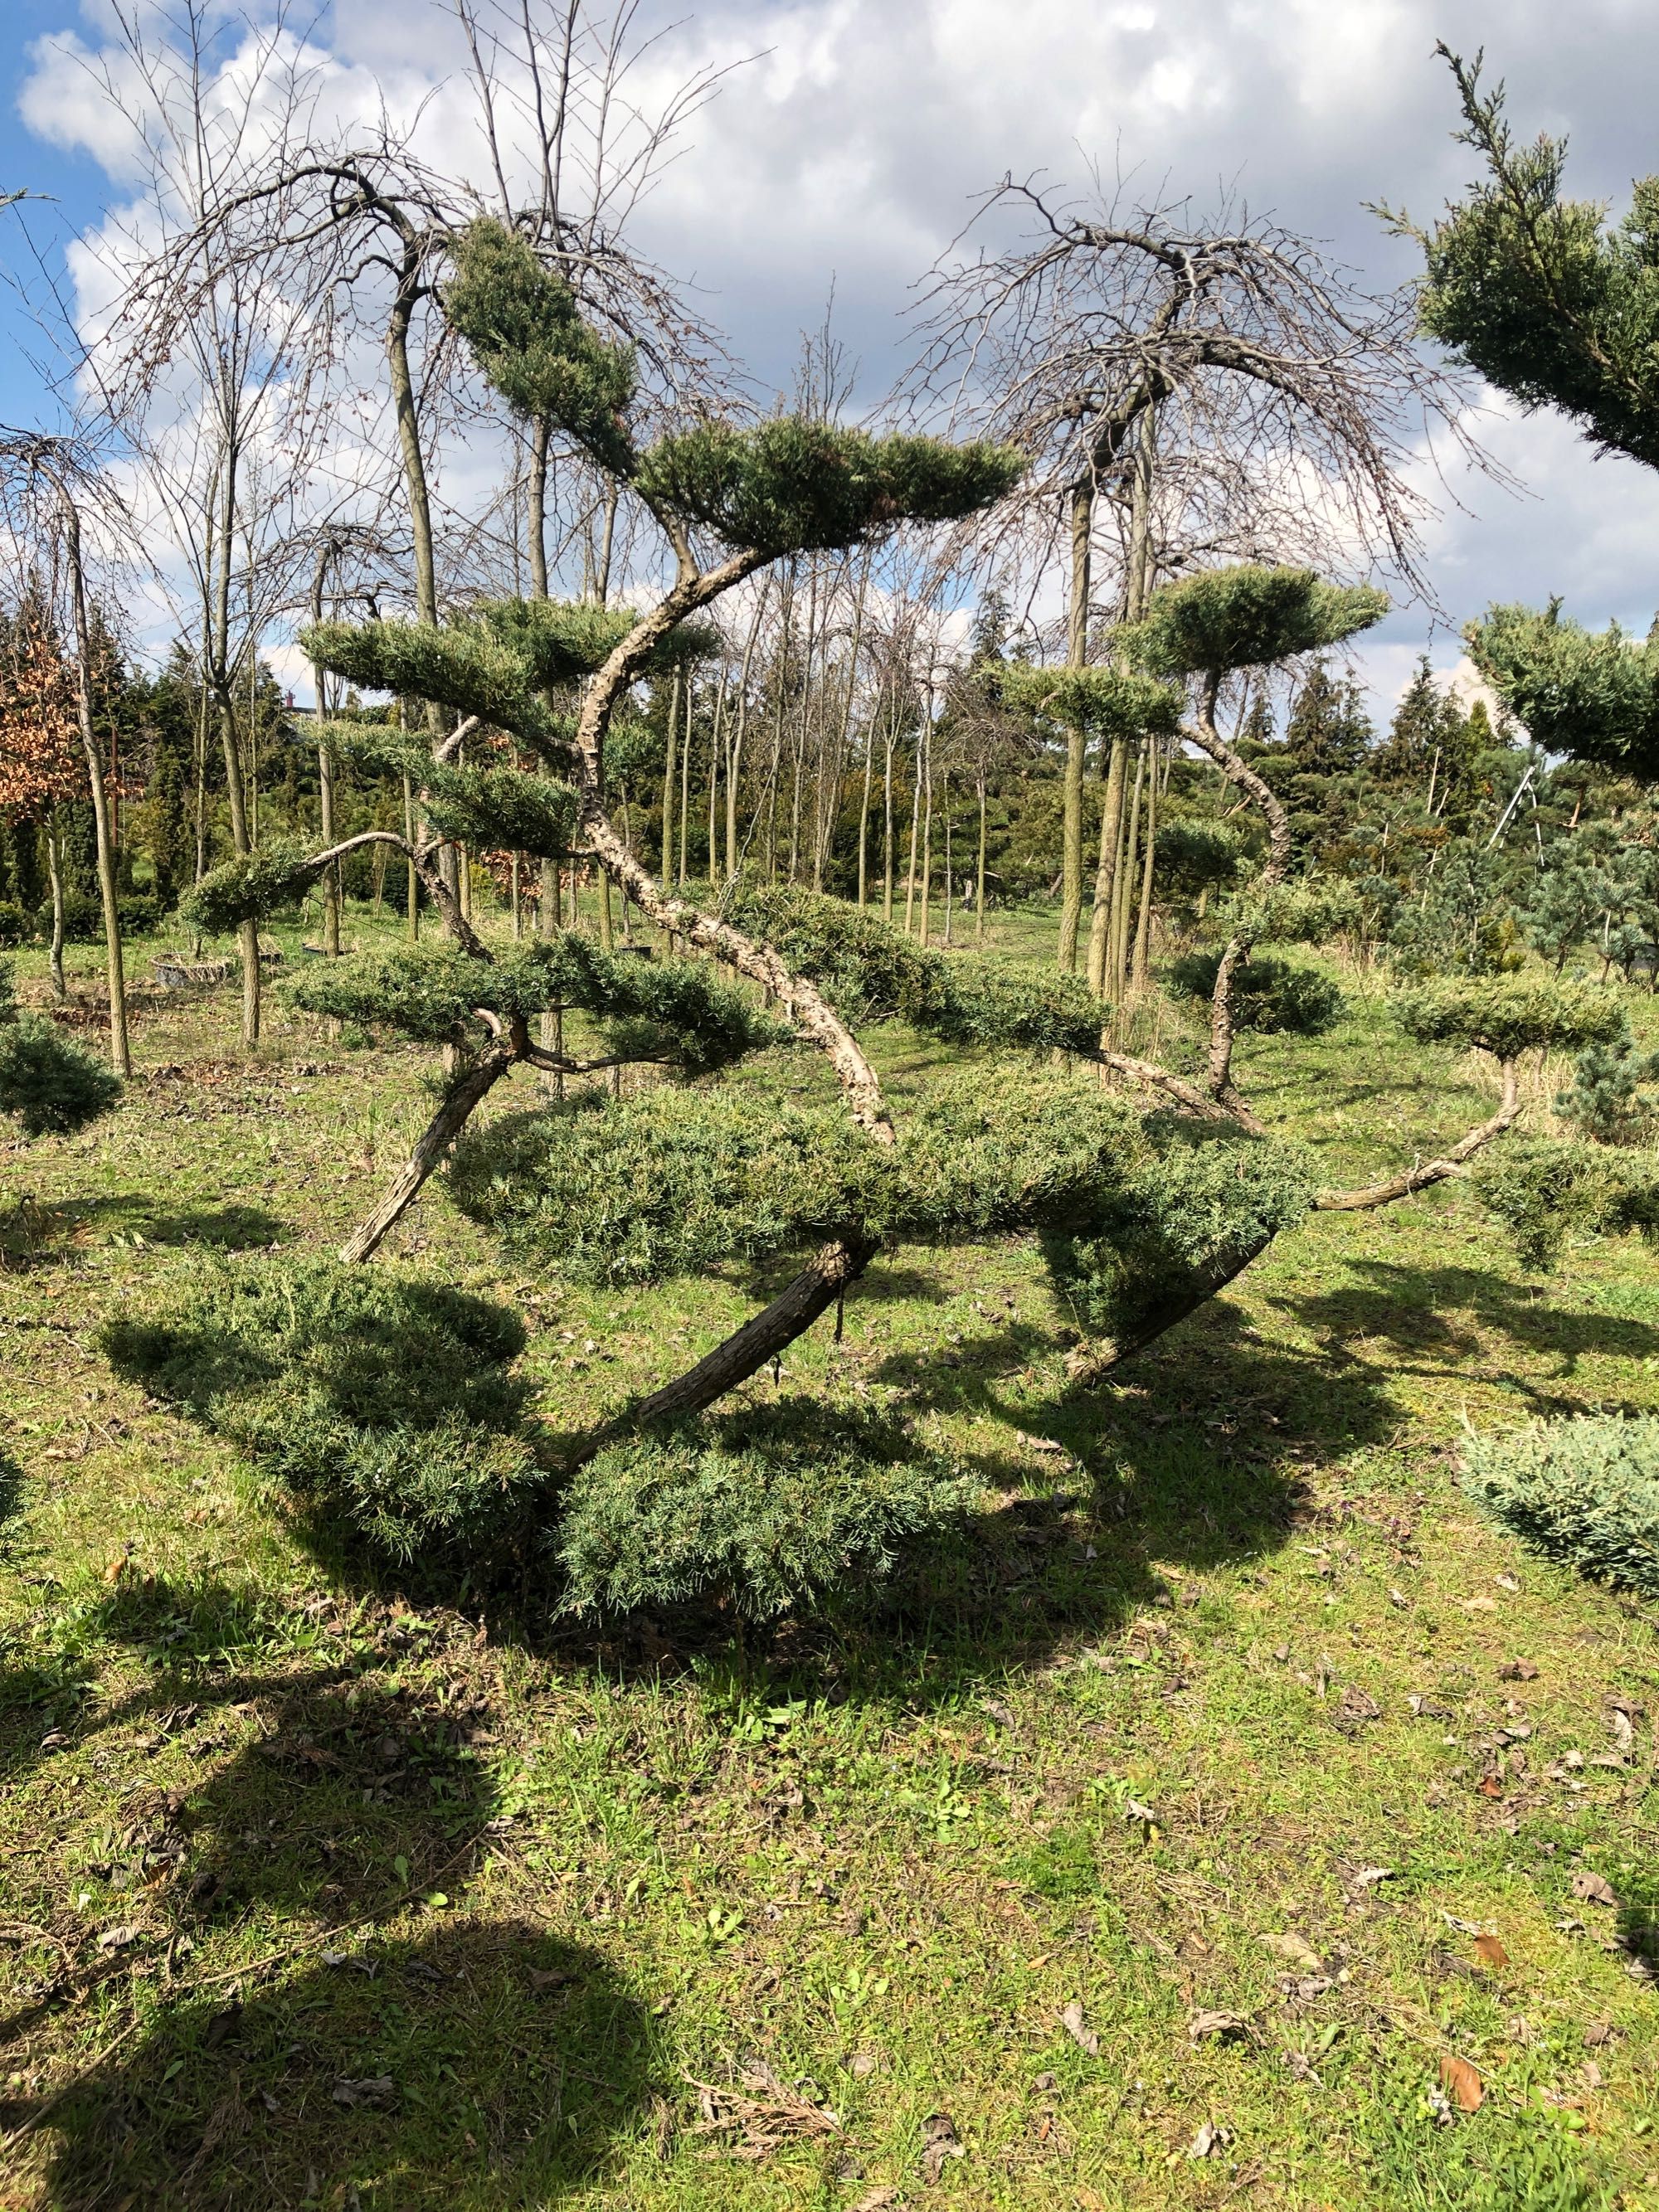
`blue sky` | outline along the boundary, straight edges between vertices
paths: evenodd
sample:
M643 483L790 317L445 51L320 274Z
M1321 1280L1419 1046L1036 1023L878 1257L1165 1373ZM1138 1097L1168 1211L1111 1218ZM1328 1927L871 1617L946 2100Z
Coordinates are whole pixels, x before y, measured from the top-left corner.
M63 277L63 243L100 216L108 197L107 179L91 155L55 146L24 129L16 113L17 95L28 66L27 53L34 40L78 20L77 12L60 0L4 0L5 27L0 39L0 190L27 189L46 200L0 216L7 231L0 240L0 269L38 294L43 289L21 225L55 280ZM41 337L10 283L0 291L0 420L32 423L42 419L43 398L40 380L25 355L43 351Z

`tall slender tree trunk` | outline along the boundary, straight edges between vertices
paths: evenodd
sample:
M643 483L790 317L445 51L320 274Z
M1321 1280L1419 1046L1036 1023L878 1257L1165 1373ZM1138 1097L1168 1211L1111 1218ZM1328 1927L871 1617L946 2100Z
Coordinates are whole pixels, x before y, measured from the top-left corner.
M857 907L862 912L867 906L868 833L873 782L874 720L872 716L867 733L858 837Z
M336 843L333 756L321 735L328 705L326 675L320 663L313 663L314 708L319 726L318 761L321 838L325 849ZM341 956L341 907L342 884L339 863L335 862L324 871L323 883L325 902L324 931L325 952L329 958ZM313 624L320 625L324 617L325 572L335 549L326 543L319 554L313 578L311 608Z
M55 805L48 817L46 833L46 846L52 917L49 951L49 963L54 995L60 1003L68 998L64 963L65 926L62 833Z
M60 486L76 647L77 716L93 803L97 867L106 943L107 985L110 1002L110 1051L112 1067L124 1079L131 1073L111 802L94 726L91 696L90 641L78 509L66 488Z
M1158 763L1153 740L1147 739L1149 760L1143 845L1143 870L1139 913L1135 932L1130 987L1133 995L1144 994L1150 981L1150 951L1153 899L1158 811Z
M904 933L908 938L913 935L921 809L921 748L919 736L915 758L905 897Z
M947 769L943 777L942 790L944 841L945 926L943 941L947 947L951 945L954 897L952 867L951 821L950 800L950 776Z
M988 779L982 772L977 780L978 821L978 834L975 890L975 939L976 944L982 944L985 933L986 870L987 846Z
M682 668L677 663L673 673L667 722L666 753L663 788L660 883L665 896L673 888L674 805L679 709L683 676Z
M419 884L412 857L406 863L406 933L410 943L417 942L419 936ZM416 834L414 788L410 776L406 772L403 778L404 817L405 842L413 849Z
M1129 807L1121 872L1115 890L1111 993L1115 1003L1121 1006L1127 989L1129 924L1133 899L1142 796L1146 766L1146 746L1144 742L1138 753L1133 796Z
M932 874L931 866L933 819L933 786L931 765L931 745L927 749L928 756L923 781L923 820L921 884L920 940L924 949L930 945L930 904Z
M893 920L894 894L895 824L893 767L896 740L896 705L890 709L884 769L883 919L890 927Z
M1097 865L1088 957L1087 978L1090 988L1099 998L1108 992L1111 921L1114 910L1114 892L1122 830L1126 746L1121 738L1115 738L1109 744L1109 761L1102 810Z
M722 659L710 733L708 778L707 878L711 893L717 891L720 875L717 831L720 769L725 748L724 730L728 671Z
M551 425L550 417L541 415L532 419L530 467L527 485L527 518L528 553L532 597L544 601L550 596L546 542L546 504Z
M683 889L688 881L688 834L695 687L688 672L685 687L685 721L681 750L678 833L678 885Z
M418 410L409 356L409 337L422 286L422 259L416 241L406 235L398 281L386 327L386 350L411 532L416 619L435 627L438 618L434 545L428 476L421 440ZM453 846L446 842L438 853L438 871L459 905L459 856ZM434 751L443 740L442 715L435 702L427 702L426 718L430 743Z
M726 764L726 792L725 872L727 882L735 881L738 873L738 799L746 731L751 668L765 605L769 578L763 581L750 629L739 673L738 696L733 737Z
M206 775L207 733L210 701L205 673L200 681L193 749L194 799L194 866L193 882L199 884L206 872L207 831L206 827Z
M1089 981L1097 995L1120 994L1113 979L1114 921L1118 910L1117 869L1123 837L1123 809L1127 775L1127 741L1120 736L1112 741L1108 759L1089 952ZM1151 578L1151 506L1156 433L1156 411L1150 403L1143 410L1138 425L1124 599L1125 622L1138 622L1145 614Z
M1076 969L1082 902L1083 854L1083 805L1086 749L1085 732L1079 726L1067 731L1063 790L1062 885L1059 965L1064 972ZM1067 667L1080 668L1085 665L1090 588L1094 487L1091 475L1073 487L1071 495L1071 568L1067 633Z

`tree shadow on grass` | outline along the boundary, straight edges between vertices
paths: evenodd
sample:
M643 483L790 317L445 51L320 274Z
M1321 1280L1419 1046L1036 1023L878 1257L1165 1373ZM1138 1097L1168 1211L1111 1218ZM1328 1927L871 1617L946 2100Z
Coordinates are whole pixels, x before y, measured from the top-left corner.
M969 1455L1002 1505L981 1522L971 1546L894 1593L905 1613L843 1633L839 1653L868 1687L893 1683L915 1664L915 1625L923 1620L929 1669L942 1695L965 1679L1046 1662L1058 1642L1110 1635L1150 1606L1170 1601L1170 1575L1200 1574L1278 1552L1310 1504L1306 1477L1319 1463L1393 1433L1399 1414L1382 1382L1364 1368L1262 1343L1237 1309L1218 1302L1103 1389L1062 1385L1044 1397L1011 1389L1048 1341L1027 1325L957 1346L959 1364L944 1370L928 1354L890 1358L879 1372L919 1409L975 1415L1006 1431L1008 1442Z
M509 1360L522 1338L489 1319L506 1311L431 1285L404 1285L347 1344L301 1332L295 1382L272 1386L266 1339L245 1343L250 1401L275 1386L321 1437L349 1443L345 1421L395 1431L399 1467L419 1461L420 1424L470 1410L482 1419L479 1446L532 1440L547 1474L523 1494L529 1521L510 1572L475 1576L476 1547L422 1545L413 1563L399 1565L314 1492L295 1505L295 1532L338 1583L467 1608L503 1638L625 1673L720 1652L859 1655L859 1673L919 1695L916 1650L944 1650L957 1679L1043 1661L1060 1638L1109 1633L1165 1593L1163 1568L1202 1570L1278 1548L1301 1510L1306 1465L1393 1431L1399 1417L1381 1376L1363 1364L1263 1343L1225 1301L1210 1306L1103 1389L1040 1389L1035 1378L1054 1355L1053 1334L1020 1321L961 1342L888 1356L873 1379L909 1413L978 1417L968 1462L1000 1501L994 1511L943 1516L936 1534L905 1538L898 1572L847 1577L855 1586L773 1625L741 1625L741 1609L717 1598L594 1626L557 1617L560 1589L547 1540L560 1513L560 1439L546 1436ZM240 1388L217 1330L199 1313L185 1331L135 1331L125 1366L135 1379L222 1422L216 1392ZM851 1407L815 1395L787 1394L765 1412L845 1458L847 1423L869 1422L872 1462L891 1462L885 1405ZM295 1455L296 1429L285 1421L251 1431L253 1449ZM458 1330L479 1348L459 1358Z
M303 1958L281 1982L256 1985L240 2001L225 1987L165 2005L135 2049L80 2081L47 2124L58 2134L46 2200L69 2212L106 2212L117 2203L160 2208L235 2205L240 2212L276 2212L308 2203L455 2208L543 2207L595 2178L617 2139L632 2130L656 2088L658 2071L649 2016L599 1954L513 1921L441 1928L418 1940L367 1943L338 1965Z
M233 1203L216 1207L174 1207L143 1192L128 1192L45 1205L26 1195L0 1218L0 1273L25 1273L56 1263L94 1227L125 1239L142 1237L145 1243L172 1247L194 1247L228 1252L272 1247L286 1240L291 1226L260 1207Z
M1553 1380L1573 1376L1581 1357L1593 1353L1638 1360L1659 1355L1659 1328L1630 1317L1563 1309L1526 1285L1487 1269L1461 1266L1425 1267L1367 1259L1348 1262L1357 1282L1311 1297L1273 1292L1269 1302L1307 1328L1338 1342L1346 1338L1372 1338L1424 1363L1407 1370L1437 1375L1482 1352L1482 1333L1498 1334L1532 1353L1557 1360ZM1562 1401L1521 1376L1510 1378L1544 1410L1557 1409Z

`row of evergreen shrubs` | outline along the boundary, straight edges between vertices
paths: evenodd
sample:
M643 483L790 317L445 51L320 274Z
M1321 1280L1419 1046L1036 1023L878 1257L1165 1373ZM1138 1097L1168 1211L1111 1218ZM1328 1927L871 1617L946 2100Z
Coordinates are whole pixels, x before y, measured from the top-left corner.
M49 942L52 933L53 915L50 903L32 911L13 901L0 900L0 950L15 950L32 942ZM64 899L64 939L68 944L101 943L104 929L101 904L94 895L71 890ZM130 938L149 935L156 930L164 917L163 902L149 893L130 893L118 899L118 914L123 934Z

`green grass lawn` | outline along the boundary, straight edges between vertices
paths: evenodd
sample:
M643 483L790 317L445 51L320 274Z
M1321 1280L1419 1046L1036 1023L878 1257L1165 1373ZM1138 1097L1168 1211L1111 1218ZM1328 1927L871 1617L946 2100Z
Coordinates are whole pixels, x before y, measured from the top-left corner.
M113 1377L98 1328L240 1249L327 1249L365 1209L423 1115L429 1055L350 1049L276 1008L259 1058L240 1055L234 990L138 1009L136 1083L119 1112L82 1138L0 1148L3 1843L4 2207L717 2208L1659 2207L1659 1656L1653 1608L1576 1581L1480 1521L1457 1488L1459 1435L1545 1412L1659 1406L1659 1263L1637 1243L1580 1247L1540 1285L1455 1188L1372 1217L1317 1216L1108 1390L1067 1387L1065 1325L1030 1244L891 1255L754 1393L892 1408L985 1478L983 1547L946 1601L765 1629L643 1622L596 1633L381 1576L295 1520L225 1447ZM597 1295L528 1275L432 1192L375 1262L507 1298L532 1328L524 1365L562 1428L677 1371L754 1308L744 1280ZM1245 1085L1273 1123L1306 1139L1336 1180L1409 1159L1490 1110L1472 1071L1406 1045L1376 1001L1326 1039L1249 1048ZM895 1029L872 1039L897 1101L941 1063L934 1048ZM814 1086L818 1066L791 1058L752 1079Z

